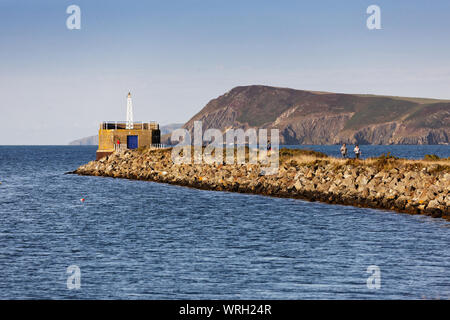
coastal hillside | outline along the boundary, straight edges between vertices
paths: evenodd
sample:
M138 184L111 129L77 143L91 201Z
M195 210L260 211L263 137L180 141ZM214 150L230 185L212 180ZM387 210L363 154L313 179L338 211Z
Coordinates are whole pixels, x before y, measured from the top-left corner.
M203 130L210 128L217 128L225 132L230 129L267 128L278 128L280 132L280 143L285 144L338 144L342 143L357 144L448 144L450 140L450 100L445 100L367 95L330 93L298 90L257 85L236 87L224 94L212 100L183 126L192 132L194 121L203 121Z
M82 145L98 145L98 135L93 135L95 136L91 136L75 140L69 143L69 145L79 146Z

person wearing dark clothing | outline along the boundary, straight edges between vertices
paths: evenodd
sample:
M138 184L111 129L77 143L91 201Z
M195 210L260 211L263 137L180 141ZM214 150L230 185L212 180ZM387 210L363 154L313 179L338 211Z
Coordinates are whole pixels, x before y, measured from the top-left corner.
M347 154L347 148L345 142L340 149L341 154L343 158L346 158Z

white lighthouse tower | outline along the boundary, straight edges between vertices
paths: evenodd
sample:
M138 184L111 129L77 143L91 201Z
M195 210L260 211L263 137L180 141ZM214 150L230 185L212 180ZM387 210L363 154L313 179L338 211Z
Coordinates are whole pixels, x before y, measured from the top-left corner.
M127 112L126 125L126 129L133 129L133 112L132 103L131 94L129 91L127 98Z

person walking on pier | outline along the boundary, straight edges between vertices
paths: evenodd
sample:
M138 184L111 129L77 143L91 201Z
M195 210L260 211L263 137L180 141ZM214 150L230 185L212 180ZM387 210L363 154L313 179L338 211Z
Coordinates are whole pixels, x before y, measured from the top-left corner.
M359 159L361 154L361 151L358 145L356 145L354 149L354 151L356 159Z
M340 151L343 158L346 158L347 154L347 148L345 143L341 146Z

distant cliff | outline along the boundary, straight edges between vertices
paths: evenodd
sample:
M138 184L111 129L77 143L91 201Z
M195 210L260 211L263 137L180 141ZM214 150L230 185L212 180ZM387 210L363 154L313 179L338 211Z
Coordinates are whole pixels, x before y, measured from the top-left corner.
M69 145L98 145L98 135L94 135L96 136L91 136L75 140L69 143Z
M75 140L69 143L69 145L98 145L98 135L94 135L96 136L91 136ZM170 124L163 126L160 127L161 135L169 134L170 133L174 130L180 128L184 124L175 123L174 124Z
M433 99L412 98L330 93L307 91L255 85L237 87L217 98L212 100L183 126L192 132L194 121L203 121L203 129L216 128L224 132L231 128L278 128L280 132L280 143L285 144L338 144L342 143L361 144L448 144L450 140L450 101Z

